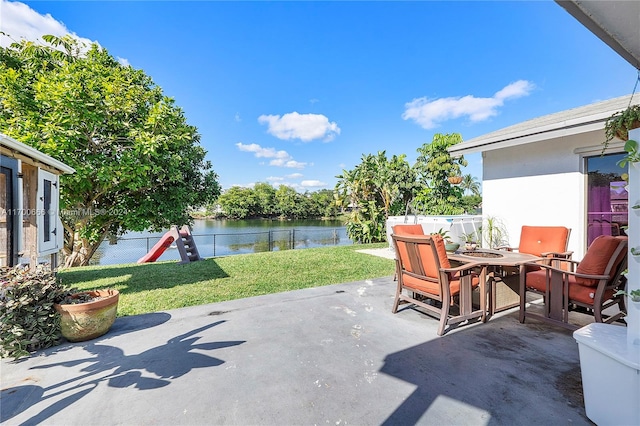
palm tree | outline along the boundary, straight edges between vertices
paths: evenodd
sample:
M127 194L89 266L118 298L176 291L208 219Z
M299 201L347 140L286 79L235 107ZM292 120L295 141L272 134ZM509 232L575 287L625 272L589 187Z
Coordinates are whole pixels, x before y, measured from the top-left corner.
M468 174L463 176L463 180L460 185L460 187L465 193L469 192L473 195L480 196L480 184L476 178L470 174Z

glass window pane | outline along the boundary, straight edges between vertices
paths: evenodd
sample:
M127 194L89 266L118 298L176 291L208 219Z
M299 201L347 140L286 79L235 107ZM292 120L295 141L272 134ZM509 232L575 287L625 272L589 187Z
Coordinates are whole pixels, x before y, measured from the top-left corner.
M44 228L44 241L48 243L51 239L51 211L50 213L51 205L51 190L52 182L45 179L44 182L44 212L41 213L44 214L43 226Z
M628 215L628 194L625 188L627 183L622 179L622 174L626 171L616 163L623 158L624 154L614 154L587 158L588 189L587 200L587 246L599 235L626 235L623 227L627 227Z

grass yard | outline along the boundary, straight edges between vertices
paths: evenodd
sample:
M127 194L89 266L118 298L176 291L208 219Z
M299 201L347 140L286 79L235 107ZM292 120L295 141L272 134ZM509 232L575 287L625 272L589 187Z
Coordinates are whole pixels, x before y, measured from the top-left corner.
M357 252L356 250L388 247L387 243L330 247L269 252L214 258L179 266L175 261L142 264L129 264L85 267L62 270L57 275L65 285L81 290L114 288L121 292L117 315L122 316L141 314L286 291L394 275L394 264L392 260Z

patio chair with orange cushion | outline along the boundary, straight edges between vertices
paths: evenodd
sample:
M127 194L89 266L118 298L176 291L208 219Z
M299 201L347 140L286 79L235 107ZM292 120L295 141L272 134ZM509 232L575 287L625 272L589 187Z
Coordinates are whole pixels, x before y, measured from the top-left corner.
M439 318L438 335L443 335L447 326L456 325L464 321L477 318L485 319L485 310L482 302L478 310L473 310L472 303L472 289L481 284L478 275L474 270L478 265L474 263L465 264L459 267L451 267L444 245L444 241L440 235L421 236L409 235L397 235L393 233L392 238L396 254L398 270L398 277L397 288L392 312L396 314L400 303L410 303L424 309L428 314ZM451 305L458 305L459 311L457 315L453 315L450 311Z
M627 267L627 238L623 236L613 236L601 235L593 241L581 262L565 259L555 259L550 264L544 260L525 264L535 268L520 276L520 323L531 317L557 324L574 330L579 327L568 323L568 312L579 307L594 315L596 322L612 323L624 315L624 302L621 296L615 296L616 291L624 286L623 272ZM534 313L527 310L526 295L530 291L544 296L544 307L543 314ZM617 304L620 310L607 316L603 314L604 310Z
M573 252L567 250L571 229L560 226L525 226L521 228L520 240L518 249L503 247L500 248L511 250L516 250L522 253L526 253L541 257L565 258L570 259Z
M519 246L515 248L503 247L497 248L510 251L515 251L549 259L558 258L571 259L573 252L567 250L571 229L561 226L530 226L526 225L521 227ZM524 272L525 267L510 267L506 266L491 272L490 277L495 294L494 300L496 311L500 311L518 306L520 302L519 279L518 275ZM540 269L536 266L527 266L526 270Z

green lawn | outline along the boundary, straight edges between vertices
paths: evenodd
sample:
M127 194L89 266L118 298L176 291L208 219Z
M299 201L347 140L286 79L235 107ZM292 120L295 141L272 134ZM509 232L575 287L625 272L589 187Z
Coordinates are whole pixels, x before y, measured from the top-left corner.
M375 244L329 247L269 252L214 258L183 265L173 261L144 264L129 264L75 268L60 271L58 275L64 284L81 290L111 288L119 289L120 297L118 316L133 315L266 294L393 275L394 264L393 260L356 252L361 249L389 247L386 243Z

